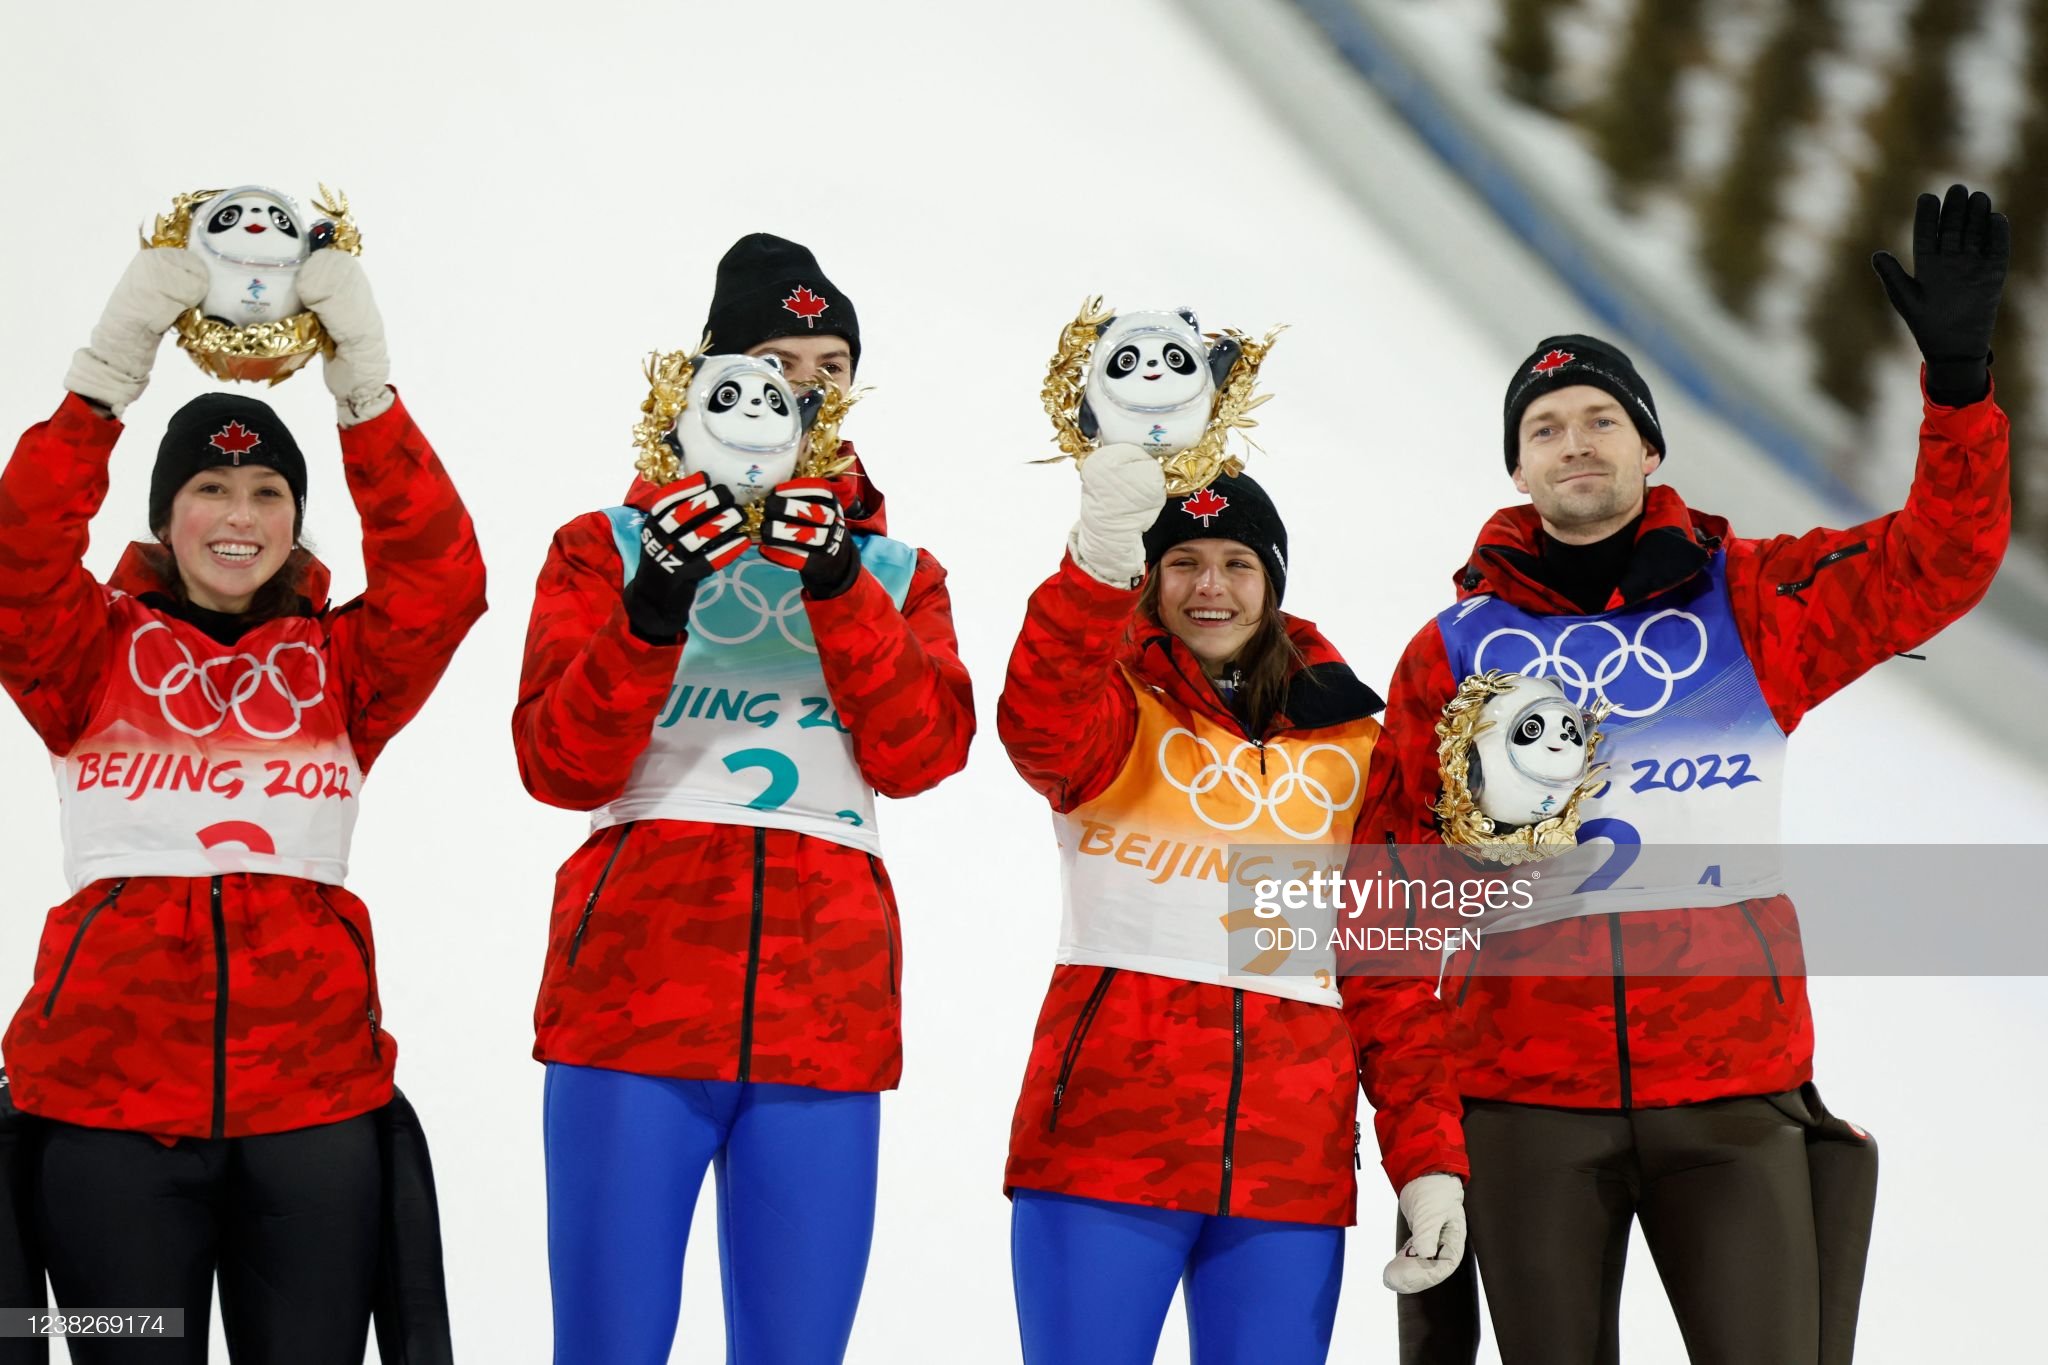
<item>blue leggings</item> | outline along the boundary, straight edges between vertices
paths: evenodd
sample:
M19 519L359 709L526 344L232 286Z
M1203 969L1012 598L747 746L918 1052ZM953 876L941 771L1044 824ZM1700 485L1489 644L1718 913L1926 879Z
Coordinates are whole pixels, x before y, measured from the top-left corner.
M774 1084L684 1081L554 1063L547 1066L543 1107L556 1365L664 1365L670 1354L679 1316L684 1252L706 1166L715 1167L728 1365L830 1365L843 1359L859 1300L873 1232L880 1096Z
M1342 1274L1343 1228L1174 1211L1021 1189L1014 1191L1012 1227L1013 1271L1025 1365L1151 1365L1176 1285L1183 1283L1193 1365L1322 1365L1330 1348Z

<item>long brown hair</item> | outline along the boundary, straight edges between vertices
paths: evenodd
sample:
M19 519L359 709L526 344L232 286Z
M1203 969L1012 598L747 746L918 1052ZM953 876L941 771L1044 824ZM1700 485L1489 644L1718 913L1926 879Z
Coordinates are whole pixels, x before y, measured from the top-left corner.
M1307 662L1287 631L1270 575L1264 579L1260 623L1233 660L1242 677L1237 710L1254 736L1263 736L1276 716L1281 713L1294 675ZM1159 576L1156 567L1144 580L1137 610L1144 619L1167 630L1158 610Z
M302 614L306 611L305 590L314 561L311 547L296 541L287 560L253 595L249 607L237 616L251 626L282 617ZM190 604L189 592L180 574L174 553L167 543L143 546L144 559L161 582L164 591L181 604Z

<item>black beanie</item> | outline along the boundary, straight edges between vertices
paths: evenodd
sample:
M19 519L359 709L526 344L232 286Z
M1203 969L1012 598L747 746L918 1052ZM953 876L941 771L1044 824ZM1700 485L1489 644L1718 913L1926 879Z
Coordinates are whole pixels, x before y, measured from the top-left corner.
M1583 384L1599 388L1620 400L1640 434L1661 456L1668 454L1650 390L1626 354L1609 344L1585 335L1572 334L1548 337L1522 362L1508 388L1504 414L1504 442L1507 471L1512 474L1519 465L1519 425L1525 408L1538 397L1562 388Z
M770 234L754 232L737 241L719 262L713 299L706 322L712 354L741 354L768 340L787 336L834 335L847 340L855 370L861 354L857 316L852 302L824 276L809 248Z
M1256 551L1273 586L1275 603L1284 597L1287 568L1287 532L1273 503L1265 491L1249 476L1224 474L1196 493L1169 497L1157 519L1143 537L1147 568L1154 567L1169 549L1181 543L1199 539L1226 539L1240 542Z
M271 407L256 399L225 393L209 393L192 400L172 415L161 442L151 479L148 512L151 531L160 531L168 525L174 495L196 474L215 467L260 466L276 470L285 480L295 501L295 536L303 521L307 482L306 463L289 430Z

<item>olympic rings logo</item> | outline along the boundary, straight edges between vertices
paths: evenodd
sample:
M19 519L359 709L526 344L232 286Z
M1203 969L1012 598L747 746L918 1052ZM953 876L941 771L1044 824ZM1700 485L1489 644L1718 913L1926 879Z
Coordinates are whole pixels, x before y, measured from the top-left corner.
M324 700L326 665L320 651L301 641L279 641L262 660L249 653L224 654L199 663L166 623L153 620L132 634L127 658L132 680L145 695L155 698L165 721L180 732L202 738L218 730L232 712L245 734L265 740L285 739L298 732L305 711ZM311 661L311 695L302 695L280 659L301 652ZM144 676L143 642L160 630L177 655L175 663L165 650L152 648L155 682ZM309 680L304 664L293 669L299 683ZM173 698L187 698L184 717L173 704ZM195 722L187 718L193 709L212 716ZM264 721L281 721L286 710L290 720L273 726ZM239 667L228 684L222 687L230 671ZM188 699L194 697L201 703L195 708Z
M741 645L757 639L773 624L787 643L806 653L817 654L802 601L801 576L765 560L745 558L710 576L699 590L690 615L690 634L720 645ZM767 591L746 579L747 570L762 569L772 578L786 573L791 584L772 605Z
M1563 686L1577 691L1573 703L1584 708L1594 696L1613 705L1617 717L1638 718L1654 714L1671 701L1677 682L1695 674L1708 659L1708 632L1702 619L1679 608L1666 608L1638 624L1632 637L1607 620L1576 621L1564 628L1549 646L1532 631L1516 627L1499 627L1481 640L1473 659L1473 672L1487 671L1487 647L1504 637L1520 637L1535 651L1522 665L1508 670L1532 676L1552 676ZM1612 648L1591 665L1566 650L1568 640L1580 630L1601 631L1612 640ZM1683 636L1653 645L1648 638L1652 629L1667 618L1691 627L1697 645L1685 651ZM1675 668L1671 655L1691 652L1691 663ZM1651 684L1662 689L1648 705L1629 705L1646 699ZM1492 667L1506 667L1497 660Z
M1245 755L1258 753L1259 745L1241 740L1223 757L1209 741L1184 728L1175 728L1164 735L1156 755L1161 774L1172 787L1188 795L1190 808L1205 824L1224 833L1245 830L1263 814L1288 836L1306 843L1322 839L1329 833L1336 814L1348 807L1359 794L1362 776L1356 759L1342 746L1329 743L1312 744L1295 755L1279 743L1264 746L1264 754L1282 764L1282 772L1261 776L1255 758L1250 769L1240 765ZM1205 759L1188 781L1181 781L1169 760L1169 751L1175 740L1184 738L1193 745L1197 759ZM1225 785L1243 803L1244 813L1234 821L1212 813L1204 799ZM1311 761L1321 753L1333 754L1349 775L1349 786L1343 798L1334 797L1325 776L1334 777L1340 769L1330 760L1318 765L1322 775L1310 772ZM1304 806L1321 813L1314 829L1297 829L1282 812Z

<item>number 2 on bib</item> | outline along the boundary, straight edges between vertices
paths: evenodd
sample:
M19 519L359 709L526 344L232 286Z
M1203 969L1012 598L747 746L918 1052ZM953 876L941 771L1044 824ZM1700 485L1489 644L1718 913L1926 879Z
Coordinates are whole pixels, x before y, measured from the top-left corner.
M769 781L763 791L747 803L748 808L765 811L779 808L793 796L798 786L798 772L795 762L780 751L766 748L751 748L734 752L722 760L727 770L735 774L748 769L761 769L769 773Z

